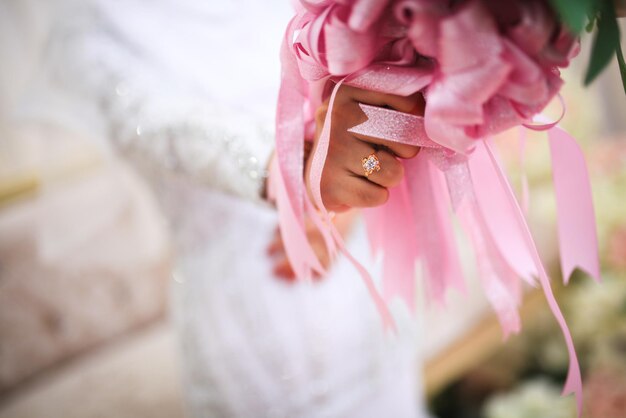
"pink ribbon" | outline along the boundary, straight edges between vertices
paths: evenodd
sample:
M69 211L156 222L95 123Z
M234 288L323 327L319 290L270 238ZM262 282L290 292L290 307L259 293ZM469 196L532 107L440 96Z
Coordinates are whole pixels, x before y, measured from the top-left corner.
M404 162L405 169L412 174L407 177L416 230L418 256L424 261L425 267L424 275L427 294L430 299L440 304L444 303L446 290L454 288L465 294L466 290L449 213L450 202L445 176L431 161L432 154L423 149L416 158Z
M556 196L558 232L563 279L566 284L575 268L579 267L600 282L600 269L597 249L598 245L592 196L587 167L581 149L573 138L566 132L557 126L548 131L548 135L551 155L554 186Z
M563 391L564 396L574 392L578 409L578 416L580 417L582 413L582 382L579 364L572 337L565 320L559 308L551 288L548 276L542 263L530 231L523 216L523 213L517 202L506 177L498 165L494 155L488 144L485 143L485 148L492 163L497 169L498 178L502 188L508 191L507 196L515 210L515 215L519 226L523 231L526 244L531 251L531 255L538 272L538 277L549 306L561 329L565 340L569 355L569 364L567 376ZM588 223L589 219L581 219L582 222ZM589 237L579 237L576 238L584 240ZM577 167L574 160L573 168ZM588 183L588 177L583 183ZM570 136L569 140L574 141ZM597 254L597 250L593 254ZM590 221L595 224L593 220Z
M367 121L350 129L355 133L422 147L418 157L404 162L406 179L391 191L387 205L364 212L373 250L383 252L383 298L400 296L412 307L414 303L413 274L417 260L423 260L428 297L443 304L447 288L465 289L449 215L456 212L473 244L483 287L501 322L505 336L521 328L517 307L522 299L520 277L532 285L540 284L564 335L571 360L564 392L574 392L581 412L582 384L572 338L550 288L550 284L523 213L485 137L511 127L528 123L558 91L562 83L555 66L565 66L576 51L577 41L562 29L555 40L555 23L545 5L534 2L515 2L515 8L506 8L496 2L468 1L452 9L448 3L434 0L302 0L303 6L287 28L281 54L283 70L277 117L277 161L272 170L271 186L278 205L281 230L290 260L298 277L309 278L312 270L323 271L305 237L304 220L307 216L322 232L330 252L341 251L358 269L387 327L394 327L393 320L370 275L347 250L321 199L320 182L330 140L331 117L327 117L314 151L309 178L310 200L303 183L303 139L312 127L313 112L328 95L328 80L337 82L330 95L328 112L331 116L335 96L342 83L369 90L406 96L422 91L426 99L425 115L420 117L362 104ZM588 179L582 154L572 138L555 126L526 125L533 130L548 129L557 201L561 258L565 282L577 266L599 279L597 241Z
M343 239L334 226L331 218L322 201L320 186L323 168L327 154L330 141L330 133L332 118L327 117L322 130L316 144L315 152L313 153L309 178L309 188L313 201L319 210L319 213L309 210L308 215L313 218L317 218L321 215L322 220L331 232L338 248L357 269L362 277L371 296L375 303L383 321L384 329L395 329L395 323L384 301L378 292L371 276L367 271L347 250ZM327 114L331 115L334 104L334 98L343 81L340 81L335 87L330 98Z
M271 169L270 184L269 190L276 201L279 213L279 226L289 260L298 278L311 278L312 270L323 273L324 271L308 242L304 231L305 199L304 186L302 182L304 159L304 119L302 111L308 92L308 85L299 75L296 58L290 51L290 37L301 20L296 16L290 23L286 31L281 50L281 58L283 70L277 110L276 149L277 158Z
M477 253L480 276L487 296L497 312L505 334L519 331L520 323L516 308L521 300L521 290L517 276L522 277L532 284L538 278L550 308L563 332L570 358L570 364L564 393L575 393L580 412L582 405L582 384L578 362L572 338L552 291L550 284L525 218L505 175L487 142L480 142L466 161L471 178L454 173L455 185L462 185L468 191L459 203L457 211ZM554 167L553 173L557 199L561 258L565 281L576 267L580 267L599 279L599 265L597 255L597 242L589 182L582 154L572 137L559 128L552 128L549 132ZM403 123L389 125L385 133L380 125L369 131L367 127L374 127L371 121L380 121L393 110L362 106L371 119L350 130L366 135L409 144L417 143L416 137L401 138L399 132L408 132L407 126L421 127L421 117L395 112L394 118L404 119ZM441 300L444 290L455 283L440 267L458 272L457 261L447 257L454 253L452 240L415 246L421 251L425 248L435 249L430 257L441 266L429 271L427 283L435 300ZM417 227L418 237L440 237L452 234L428 228L446 216L447 208L431 203L440 201L422 187L421 192L417 190L410 195L421 198L413 206L425 208L425 214L417 214L412 219ZM405 162L408 183L421 184L438 184L417 167L429 158L421 156ZM399 259L412 255L407 249L399 250L385 240L384 231L370 238L384 240L373 245L377 248L383 247L386 253L404 266L392 272L408 271L406 259ZM376 209L378 216L366 218L374 230L381 225L389 226L385 219L402 213L401 209L394 207L385 213L385 207ZM398 283L395 277L384 278L393 282L393 290L413 288ZM398 241L404 238L402 227L393 230ZM404 231L414 232L405 225ZM413 297L412 293L405 294L405 298ZM395 198L392 205L397 205Z

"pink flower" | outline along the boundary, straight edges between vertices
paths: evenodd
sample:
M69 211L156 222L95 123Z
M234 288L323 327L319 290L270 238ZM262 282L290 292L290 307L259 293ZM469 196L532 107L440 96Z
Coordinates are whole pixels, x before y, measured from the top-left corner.
M613 233L609 240L608 251L607 257L609 262L614 268L618 269L626 269L626 226L619 229Z
M613 371L605 369L595 371L587 378L585 386L586 402L586 410L584 416L589 417L621 417L626 409L626 379L623 375Z

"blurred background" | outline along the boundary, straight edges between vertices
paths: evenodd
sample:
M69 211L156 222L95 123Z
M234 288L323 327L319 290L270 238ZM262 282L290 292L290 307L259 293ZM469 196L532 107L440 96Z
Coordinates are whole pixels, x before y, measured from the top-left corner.
M0 14L0 417L179 417L183 412L174 331L168 317L168 295L178 284L171 270L169 236L160 210L143 179L125 163L81 136L13 122L12 107L27 93L40 68L39 53L45 48L47 36L46 9L24 1L1 1ZM615 61L593 86L582 88L590 38L585 38L581 55L564 74L567 112L562 125L579 140L589 163L599 232L603 282L600 286L579 273L566 289L554 283L578 349L585 377L586 417L626 417L626 137L626 100ZM524 332L504 343L499 327L477 287L473 283L468 298L452 294L447 310L423 307L419 320L426 336L420 355L425 360L424 382L433 414L439 417L540 418L575 417L573 399L559 397L567 366L566 348L541 294L528 290L523 309ZM552 277L559 277L553 195L547 145L540 134L530 134L527 146L525 169L530 185L530 222ZM522 170L506 143L519 135L515 131L499 137L503 159L509 166L513 183L519 186ZM546 112L551 115L560 113L557 104ZM54 148L44 146L43 140L57 143ZM35 29L23 24L36 21ZM49 222L61 218L67 222Z

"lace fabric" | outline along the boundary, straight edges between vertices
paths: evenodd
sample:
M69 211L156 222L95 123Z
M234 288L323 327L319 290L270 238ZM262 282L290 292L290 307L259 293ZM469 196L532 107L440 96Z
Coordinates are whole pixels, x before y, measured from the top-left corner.
M250 199L259 199L267 175L266 168L273 146L272 142L273 134L272 122L225 104L216 104L211 97L191 91L185 80L171 79L167 73L160 71L154 60L148 60L133 51L132 44L117 37L105 15L96 15L95 25L80 20L61 25L54 34L47 59L52 72L53 81L63 88L72 90L82 99L96 105L95 111L103 116L105 134L111 141L118 152L133 160L134 164L150 172L164 172L189 177L199 184Z

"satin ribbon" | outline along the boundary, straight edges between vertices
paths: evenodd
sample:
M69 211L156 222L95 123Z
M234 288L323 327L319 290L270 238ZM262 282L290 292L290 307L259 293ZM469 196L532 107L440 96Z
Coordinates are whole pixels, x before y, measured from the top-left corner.
M582 405L582 384L578 362L571 335L551 289L548 277L521 209L506 177L487 141L480 141L464 165L468 170L465 174L448 168L445 173L453 179L448 182L467 189L456 210L473 243L485 292L497 313L505 333L519 332L520 324L516 308L521 300L521 289L517 277L522 277L532 284L538 279L550 307L562 330L570 357L570 363L564 393L575 393L580 412ZM589 180L582 152L573 138L560 128L554 127L548 131L553 167L554 185L557 199L560 253L565 283L576 267L580 267L599 281L599 264L597 254L597 240ZM350 130L369 136L407 144L421 143L428 140L408 136L404 141L400 135L409 134L411 125L418 134L423 128L421 117L395 112L394 118L404 120L401 124L379 125L392 110L364 106L370 119ZM439 219L445 216L447 208L441 208L432 193L412 194L420 199L414 206L424 208L429 217L406 217L408 223L415 222L418 231L423 232L428 236L434 232L423 229L425 225L438 224ZM438 184L415 167L430 156L405 161L406 183L423 184ZM442 298L441 289L449 286L447 276L440 269L434 269L427 277L429 288L436 290L430 296ZM455 251L450 249L450 241L430 245L434 250L431 258L439 261ZM387 225L391 214L402 214L401 210L395 207L384 213L384 207L377 209L379 215L367 221ZM407 264L405 257L409 256L406 251L390 252L401 265ZM385 241L373 245L377 248L394 249L393 245ZM371 240L385 240L380 230ZM394 289L411 289L406 285L394 284ZM458 271L454 259L448 267ZM395 228L392 232L401 234L402 228ZM404 298L413 298L411 293L404 293ZM397 281L393 276L384 280ZM404 230L415 232L405 226ZM382 132L386 125L388 132ZM430 150L437 149L431 144ZM379 121L375 126L371 121ZM397 126L403 127L399 132Z
M269 188L271 195L276 201L279 212L279 227L292 268L298 278L311 279L312 269L323 274L324 270L309 244L304 231L305 199L304 186L302 182L304 159L304 128L305 122L302 110L308 94L308 86L300 76L295 55L291 51L291 36L301 22L301 17L297 16L289 23L281 49L282 77L277 109L276 146L276 161L271 166Z
M328 115L332 114L334 98L342 83L370 90L406 96L421 91L427 99L424 118L361 104L368 121L352 128L352 132L422 147L418 157L404 162L406 178L398 187L391 189L387 205L364 212L373 250L383 252L383 295L386 300L399 295L412 307L414 303L413 276L416 260L423 260L428 298L444 304L446 290L453 287L463 290L462 275L450 220L450 212L456 212L475 249L481 281L503 327L504 335L519 331L520 323L517 308L522 297L519 277L543 288L549 305L563 331L571 362L564 391L574 392L581 412L582 382L571 337L553 295L548 278L517 200L485 137L516 125L528 124L531 117L543 109L562 84L555 66L567 64L578 42L562 30L556 44L552 44L553 23L545 8L534 3L516 2L523 16L502 35L499 9L487 9L485 2L472 0L453 10L441 2L430 0L377 1L373 0L307 0L287 29L281 54L283 69L277 116L277 162L272 171L272 186L277 200L281 230L290 260L298 277L310 277L312 270L323 271L304 236L303 220L308 216L322 232L331 252L343 252L361 274L387 328L394 328L393 320L369 273L349 253L321 200L320 181L330 139L331 118L327 117L314 152L309 177L310 198L304 190L303 177L302 144L306 128L311 128L312 114L323 99L329 79L337 82L330 96ZM529 129L548 129L558 210L560 251L565 282L577 265L599 279L597 244L589 186L583 156L572 138L555 127L529 125Z
M383 321L383 325L385 329L396 329L395 323L391 315L385 302L380 295L369 272L348 252L342 237L335 227L329 214L322 201L320 185L323 168L326 158L330 141L330 131L333 118L327 117L321 132L317 141L316 147L312 157L311 167L309 175L309 187L312 198L319 211L309 211L308 215L315 219L320 218L331 232L336 244L338 248L357 269L364 281L370 295L375 303ZM344 81L339 81L335 87L330 98L327 114L331 115L334 104L335 95Z

